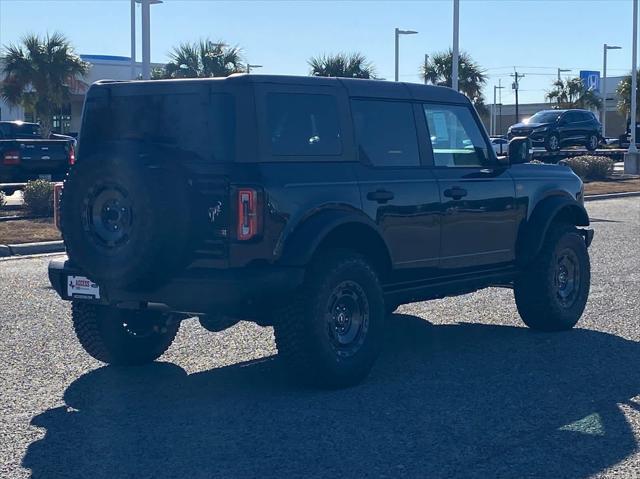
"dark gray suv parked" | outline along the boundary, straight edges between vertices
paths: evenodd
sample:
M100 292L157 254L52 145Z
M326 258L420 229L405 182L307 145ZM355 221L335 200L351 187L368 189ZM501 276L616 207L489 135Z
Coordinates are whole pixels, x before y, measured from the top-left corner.
M597 118L591 111L578 109L570 109L568 110L545 110L535 113L528 121L512 125L508 130L509 138L526 136L530 138L533 144L543 146L549 151L557 151L563 146L584 146L590 151L595 150L600 143L602 136L602 126Z

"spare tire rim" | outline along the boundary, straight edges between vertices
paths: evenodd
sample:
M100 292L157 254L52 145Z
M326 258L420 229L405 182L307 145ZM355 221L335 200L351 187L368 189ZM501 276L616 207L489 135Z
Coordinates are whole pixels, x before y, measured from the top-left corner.
M555 274L555 281L556 293L561 305L566 308L571 307L576 301L580 287L580 270L578 257L574 251L570 249L566 249L559 254Z
M328 299L325 315L326 323L332 346L339 356L346 357L352 356L358 352L364 342L369 326L369 304L366 294L360 285L352 281L343 281L334 288Z
M84 222L85 229L96 243L104 247L111 249L121 246L127 242L131 235L133 227L133 213L131 203L125 190L113 185L106 185L99 188L90 189L85 199Z

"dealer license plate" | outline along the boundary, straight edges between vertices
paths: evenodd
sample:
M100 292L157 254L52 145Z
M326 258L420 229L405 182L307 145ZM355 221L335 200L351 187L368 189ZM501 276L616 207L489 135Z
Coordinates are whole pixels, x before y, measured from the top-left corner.
M100 299L100 287L95 283L83 276L69 276L67 280L67 293L69 297L81 299Z

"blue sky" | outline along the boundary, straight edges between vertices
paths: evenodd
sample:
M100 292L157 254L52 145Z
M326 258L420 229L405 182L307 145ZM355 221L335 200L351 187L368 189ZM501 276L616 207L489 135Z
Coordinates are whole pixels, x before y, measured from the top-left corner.
M418 35L402 37L400 61L401 80L419 82L417 72L425 54L448 48L452 42L452 0L410 1L256 1L164 0L164 4L152 6L152 60L162 62L173 45L206 36L241 46L249 62L264 65L263 73L308 74L307 59L314 54L361 50L375 65L379 76L393 80L394 44L394 27L418 30ZM486 90L487 102L492 102L493 86L500 78L504 86L503 103L513 103L510 74L515 66L527 76L521 81L520 102L542 101L560 67L573 69L572 75L581 70L602 70L602 43L622 45L623 51L609 51L609 76L621 75L629 71L631 64L631 0L462 0L460 15L460 45L486 69L489 79ZM130 56L129 0L0 0L0 45L15 42L26 32L44 33L59 30L70 38L80 53L105 54Z

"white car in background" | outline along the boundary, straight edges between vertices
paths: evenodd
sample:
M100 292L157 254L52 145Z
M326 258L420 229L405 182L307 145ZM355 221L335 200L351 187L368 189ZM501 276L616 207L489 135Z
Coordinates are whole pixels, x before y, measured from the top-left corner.
M502 137L491 137L490 139L493 149L497 156L506 156L508 153L508 147L509 143L508 140Z

